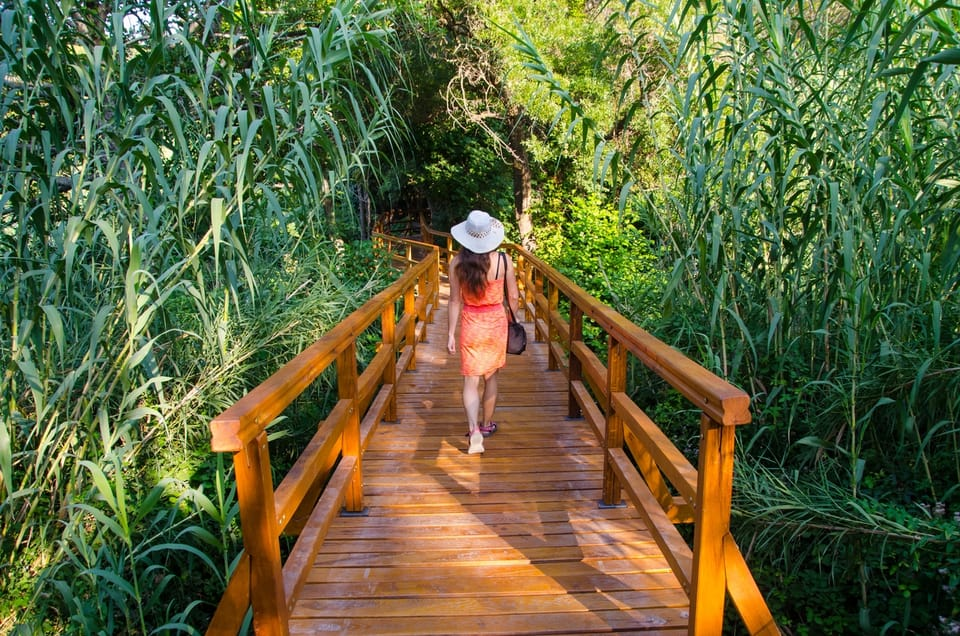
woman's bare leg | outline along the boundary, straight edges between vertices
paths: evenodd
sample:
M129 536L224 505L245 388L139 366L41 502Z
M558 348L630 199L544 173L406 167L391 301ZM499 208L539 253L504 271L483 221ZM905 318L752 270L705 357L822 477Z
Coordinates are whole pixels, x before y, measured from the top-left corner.
M480 402L479 387L480 376L464 376L464 382L462 394L463 405L468 422L469 432L472 433L478 429L478 419Z
M485 378L483 393L483 417L482 424L487 425L492 421L496 407L498 396L498 372L495 371Z

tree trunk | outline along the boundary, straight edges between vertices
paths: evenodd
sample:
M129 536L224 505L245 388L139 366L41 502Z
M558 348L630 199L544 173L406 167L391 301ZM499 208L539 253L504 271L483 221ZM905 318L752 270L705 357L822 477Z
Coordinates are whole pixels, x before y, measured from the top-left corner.
M536 250L536 243L533 234L533 224L530 212L532 185L532 175L527 152L524 144L529 134L528 122L522 114L512 114L512 120L511 133L509 137L511 152L514 158L512 167L513 177L514 212L520 236L521 245L526 249L532 252Z

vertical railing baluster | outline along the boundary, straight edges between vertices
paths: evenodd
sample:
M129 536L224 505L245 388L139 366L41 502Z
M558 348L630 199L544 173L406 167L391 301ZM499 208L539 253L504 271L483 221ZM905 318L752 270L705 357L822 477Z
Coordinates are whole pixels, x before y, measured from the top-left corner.
M726 583L723 550L723 542L729 531L730 513L732 498L735 426L726 426L712 420L705 414L701 416L701 437L699 454L697 499L696 503L693 560L690 595L690 618L688 634L692 635L709 636L721 633L726 592Z
M439 250L434 248L435 264L429 269L430 300L433 310L428 318L430 322L433 322L433 317L438 308L440 283L440 263Z
M620 480L613 468L606 450L611 449L622 449L624 436L622 419L617 415L612 403L612 397L614 393L624 392L626 388L627 351L623 344L608 334L607 377L606 395L603 400L606 423L605 440L604 438L605 452L602 504L606 506L617 506L621 504L621 485Z
M524 321L529 321L535 315L531 312L530 307L534 300L531 282L531 267L524 257L522 253L518 253L516 259L516 271L518 282L520 307Z
M381 315L382 346L391 351L391 355L382 373L381 380L383 384L396 385L397 381L397 353L395 307L393 302L389 302L384 305ZM384 412L384 419L388 421L395 421L397 416L397 392L395 388L390 394L390 398Z
M534 269L531 273L531 279L533 284L533 288L535 311L539 312L540 308L536 301L544 292L543 278L538 269ZM537 319L541 319L545 323L549 321L549 316L541 316L537 313L534 317L535 323L534 335L535 341L539 342L546 338L546 334L543 334Z
M550 284L548 288L547 317L548 329L547 340L548 346L555 342L558 338L557 333L557 328L554 322L553 317L559 306L559 290L555 284ZM555 354L552 346L549 346L548 370L556 370L560 367L560 362Z
M406 332L404 335L405 341L408 346L416 347L416 323L415 319L416 311L416 300L414 287L412 286L404 291L404 315L407 319L406 326ZM416 355L410 357L408 370L416 370Z
M568 345L568 417L573 418L581 417L581 408L572 389L572 383L582 380L582 362L574 353L575 343L583 340L582 328L583 320L583 312L579 305L571 303L569 325L570 335Z
M267 433L263 431L240 451L234 454L235 475L244 547L251 560L250 597L253 608L254 629L258 635L279 636L288 634L288 620L285 592L283 585L278 523L276 517L273 481L271 474Z
M338 395L340 400L349 400L351 404L343 434L343 441L342 452L344 457L355 457L357 461L357 467L346 490L345 505L346 512L355 514L364 512L363 491L360 422L358 406L358 378L355 340L350 340L346 348L338 355L336 366L337 373Z
M418 310L417 317L418 322L425 323L421 335L421 341L425 340L427 336L426 331L426 315L427 309L425 289L426 272L422 272L417 278L414 290L415 292L415 298L420 298L421 302Z

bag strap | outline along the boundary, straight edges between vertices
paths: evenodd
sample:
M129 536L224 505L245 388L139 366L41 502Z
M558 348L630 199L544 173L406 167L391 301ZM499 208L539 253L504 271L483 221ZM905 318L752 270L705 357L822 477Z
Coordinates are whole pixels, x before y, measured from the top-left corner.
M504 298L510 317L510 322L517 322L512 311L507 294L507 287L504 279ZM499 253L500 259L498 260L497 273L499 272L500 261L505 261L505 255L504 251ZM504 263L505 274L506 276L506 266Z

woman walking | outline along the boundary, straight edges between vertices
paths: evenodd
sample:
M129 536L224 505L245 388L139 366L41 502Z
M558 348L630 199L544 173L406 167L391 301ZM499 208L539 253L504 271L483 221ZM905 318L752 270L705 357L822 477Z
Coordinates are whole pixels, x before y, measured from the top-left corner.
M507 317L504 307L504 291L514 315L518 313L518 290L512 260L496 250L505 238L503 225L484 211L473 210L465 221L452 227L450 232L463 248L450 262L449 273L450 295L448 307L448 349L451 354L457 353L456 332L460 328L460 365L464 381L462 397L468 423L469 454L483 453L483 438L492 434L498 427L492 420L497 400L497 373L506 363ZM483 378L482 398L480 387Z

